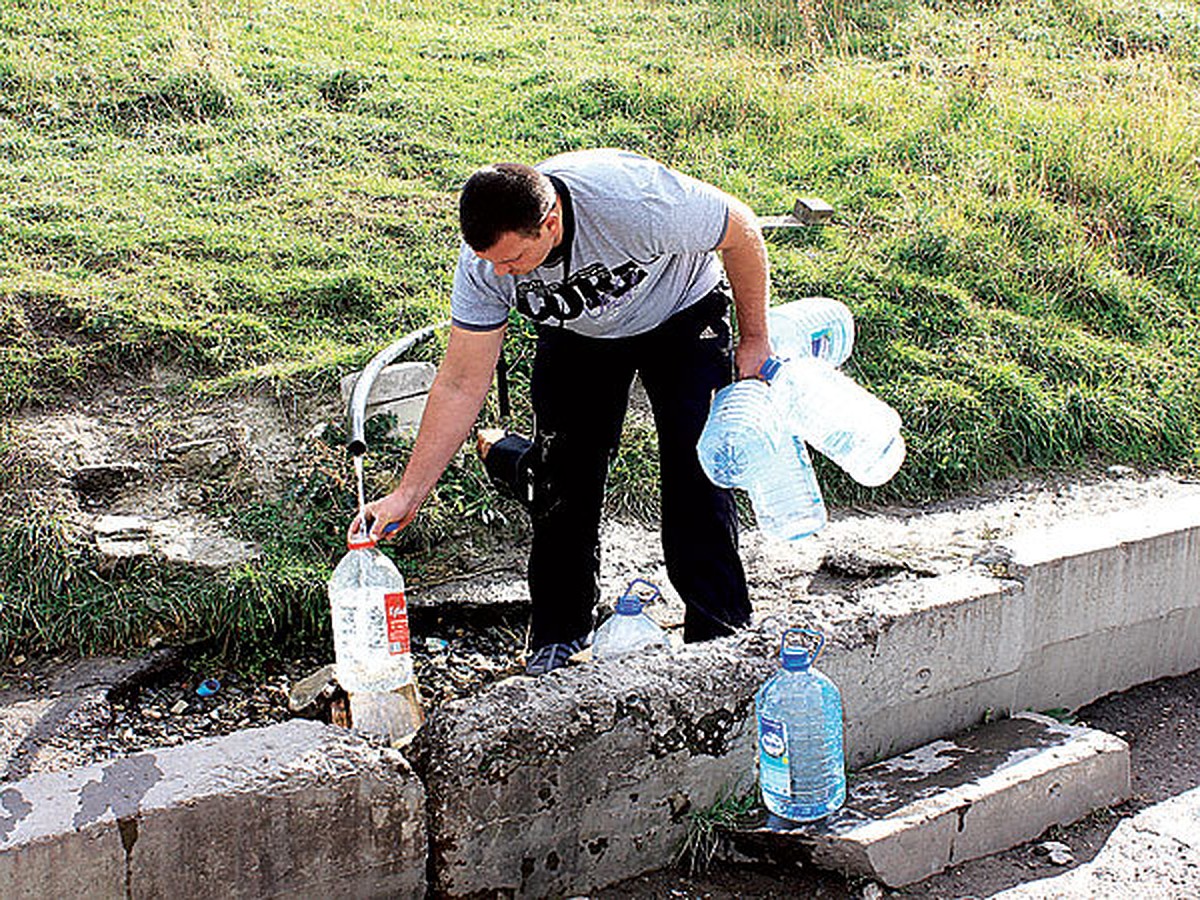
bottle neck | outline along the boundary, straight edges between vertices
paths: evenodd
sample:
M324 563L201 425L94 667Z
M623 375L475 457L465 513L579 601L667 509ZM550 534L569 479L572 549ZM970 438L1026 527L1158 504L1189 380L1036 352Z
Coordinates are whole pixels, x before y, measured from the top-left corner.
M640 614L642 610L642 602L638 596L631 594L627 594L620 597L617 601L615 607L615 612L620 615L625 615L634 616Z

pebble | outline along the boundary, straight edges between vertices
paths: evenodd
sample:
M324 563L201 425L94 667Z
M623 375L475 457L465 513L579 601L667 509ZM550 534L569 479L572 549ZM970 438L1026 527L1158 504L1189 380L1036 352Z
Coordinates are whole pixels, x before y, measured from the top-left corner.
M1045 841L1035 847L1037 853L1047 856L1050 863L1057 866L1065 866L1074 863L1074 857L1070 847L1063 843L1055 841Z
M179 715L188 709L189 705L187 702L181 699L172 706L170 711L172 715Z

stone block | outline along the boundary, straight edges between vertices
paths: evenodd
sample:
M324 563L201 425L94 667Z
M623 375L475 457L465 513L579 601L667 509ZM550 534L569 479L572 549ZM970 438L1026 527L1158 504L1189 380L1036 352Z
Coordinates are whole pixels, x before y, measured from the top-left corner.
M427 394L414 397L376 405L369 405L366 410L365 421L380 415L390 415L395 417L395 421L386 434L391 437L406 437L414 435L418 429L426 406Z
M383 367L372 386L367 399L367 408L375 406L427 394L436 374L436 367L431 363L418 361L396 363ZM361 372L347 374L341 379L340 387L343 403L348 403Z
M295 721L70 770L14 781L0 793L0 802L9 813L7 829L0 829L0 896L22 896L2 889L11 884L36 896L104 896L114 878L113 896L160 897L181 893L189 897L342 896L421 897L425 890L424 793L398 752L372 747L343 730L311 722ZM87 873L88 890L76 889L82 873Z
M564 896L583 893L668 863L686 831L688 812L705 808L732 790L749 790L754 778L753 692L775 668L775 637L752 632L671 653L658 651L623 660L599 661L534 678L509 678L467 701L444 705L431 713L414 746L428 793L434 894L447 897L505 893L527 896Z
M831 817L816 823L790 823L767 814L759 824L742 828L739 836L751 845L809 857L818 865L858 877L867 877L894 888L912 884L957 863L994 853L1032 839L1052 825L1072 823L1098 808L1120 802L1130 795L1129 749L1122 740L1102 732L1063 724L1037 714L1023 713L920 748L854 773L846 806Z

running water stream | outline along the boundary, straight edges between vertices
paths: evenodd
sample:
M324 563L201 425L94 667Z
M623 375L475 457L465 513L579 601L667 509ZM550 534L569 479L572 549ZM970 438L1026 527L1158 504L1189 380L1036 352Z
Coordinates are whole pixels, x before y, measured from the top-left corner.
M365 506L364 483L364 471L363 454L353 456L357 490L357 507L359 520L365 525L365 521L363 517Z

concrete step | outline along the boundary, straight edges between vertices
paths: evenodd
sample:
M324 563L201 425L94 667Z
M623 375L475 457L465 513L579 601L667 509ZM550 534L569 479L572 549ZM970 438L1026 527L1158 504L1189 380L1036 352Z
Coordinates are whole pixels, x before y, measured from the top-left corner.
M1031 712L978 727L948 740L939 740L852 774L846 806L833 816L818 823L793 824L766 813L732 831L739 850L776 859L790 855L851 876L865 876L893 888L915 883L952 865L995 853L1034 839L1052 825L1073 823L1094 810L1121 802L1131 796L1129 749L1125 741L1098 730L1064 724Z

